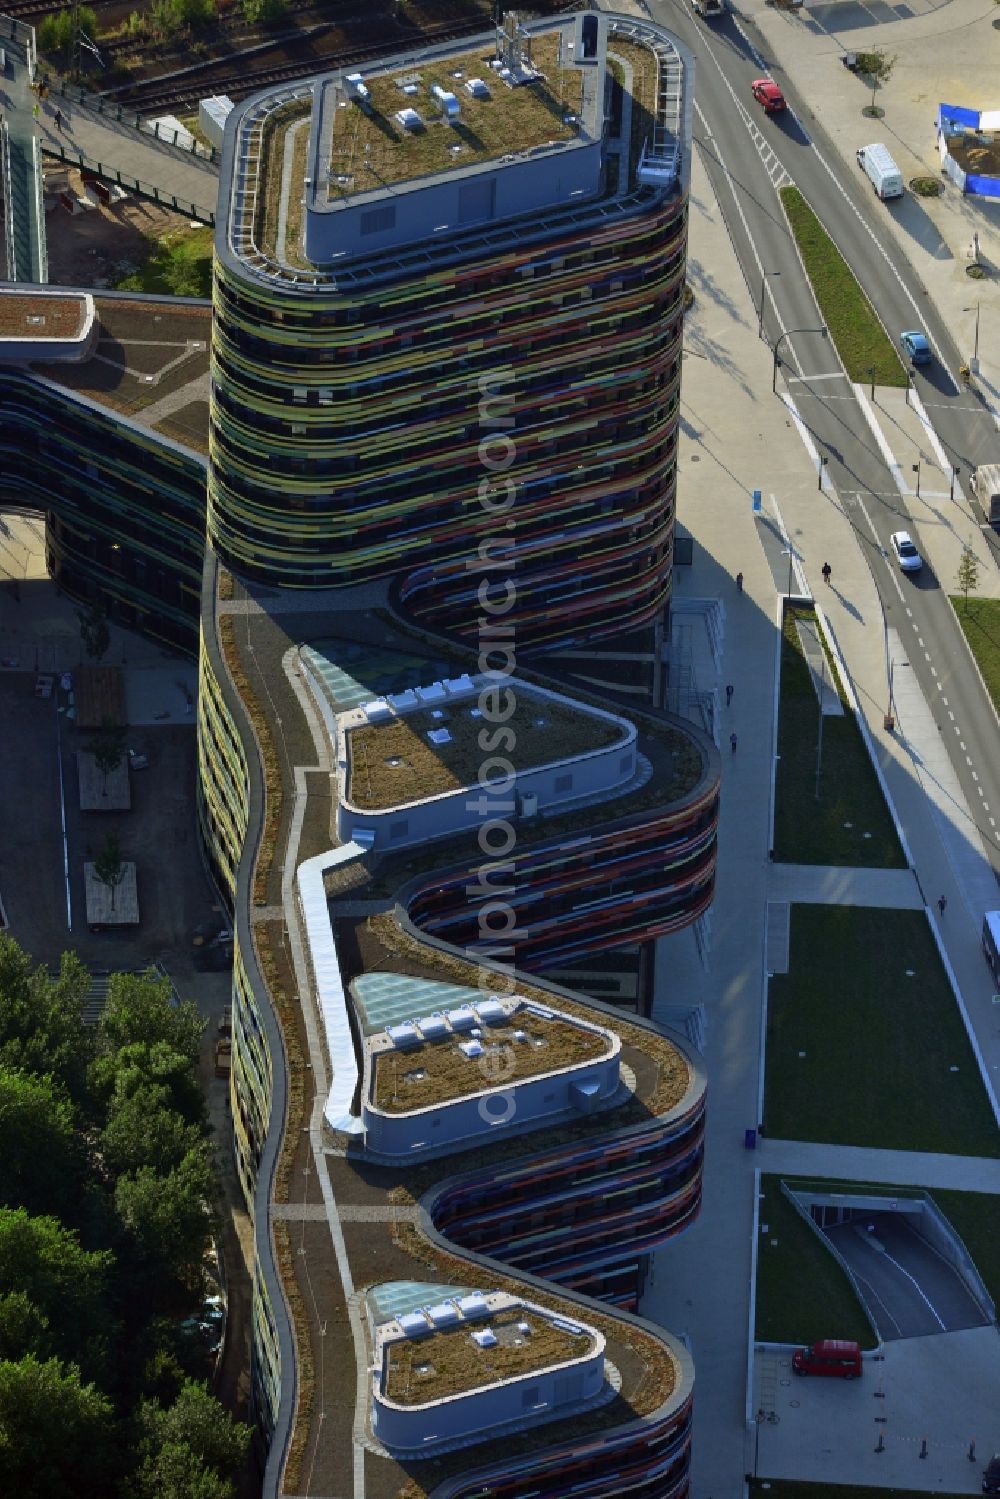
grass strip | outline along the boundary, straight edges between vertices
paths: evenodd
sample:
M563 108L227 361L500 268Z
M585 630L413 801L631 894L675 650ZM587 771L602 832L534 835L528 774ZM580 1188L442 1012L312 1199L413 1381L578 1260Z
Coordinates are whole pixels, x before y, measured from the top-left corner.
M876 1347L877 1337L847 1275L817 1233L808 1226L782 1192L778 1175L765 1175L761 1177L760 1224L768 1227L760 1232L756 1292L756 1336L760 1341L807 1344L832 1336L855 1340L867 1349Z
M212 293L212 264L214 231L210 226L193 230L185 229L169 234L158 240L149 240L150 256L144 263L117 283L116 289L202 298L210 298Z
M784 862L865 867L905 867L905 861L882 792L859 729L833 665L829 662L829 679L838 685L845 716L824 718L820 794L816 798L816 770L819 727L818 699L796 628L796 620L816 621L813 610L789 609L785 613L782 645L774 840L775 858Z
M951 597L958 621L974 655L995 708L1000 712L1000 600L981 598L966 598L960 594Z
M795 905L791 914L790 972L772 977L769 987L764 1122L770 1136L866 1147L997 1157L1000 1140L968 1039L923 911L841 906Z
M850 379L857 382L871 381L873 366L875 383L885 386L905 386L906 370L855 276L799 190L791 185L780 189L780 196L823 318Z

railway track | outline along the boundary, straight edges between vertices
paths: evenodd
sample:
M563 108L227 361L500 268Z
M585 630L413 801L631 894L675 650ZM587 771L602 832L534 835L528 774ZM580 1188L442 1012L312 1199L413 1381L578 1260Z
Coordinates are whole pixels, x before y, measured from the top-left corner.
M102 92L103 97L143 113L191 107L208 94L224 93L236 100L270 86L305 78L349 64L362 63L385 55L387 49L385 40L379 43L306 56L283 63L277 62L250 71L235 64L232 58L207 62L187 69L173 81L159 79L119 86ZM481 19L469 25L451 25L423 30L409 39L412 46L417 47L483 33L484 27ZM404 50L408 39L401 39L391 50Z

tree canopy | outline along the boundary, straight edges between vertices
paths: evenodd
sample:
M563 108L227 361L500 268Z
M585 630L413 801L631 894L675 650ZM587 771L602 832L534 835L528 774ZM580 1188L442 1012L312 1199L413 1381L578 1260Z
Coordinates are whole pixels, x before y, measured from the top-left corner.
M33 967L31 959L9 935L0 933L0 1064L34 1073L51 1074L65 1084L72 1097L79 1100L85 1090L87 1065L92 1049L92 1038L83 1023L83 1011L90 981L86 968L73 953L63 954L58 976L53 978L43 966Z
M110 1400L92 1385L83 1383L78 1370L53 1359L42 1361L30 1355L18 1361L0 1361L0 1492L20 1499L52 1499L56 1495L72 1496L76 1499L107 1499L110 1478L116 1467L111 1441L112 1411Z

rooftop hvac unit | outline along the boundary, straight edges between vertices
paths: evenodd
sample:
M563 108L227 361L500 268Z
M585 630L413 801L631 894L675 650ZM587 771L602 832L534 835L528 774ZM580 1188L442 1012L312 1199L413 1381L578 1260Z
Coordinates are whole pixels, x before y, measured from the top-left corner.
M362 705L362 711L370 723L374 723L386 720L391 716L391 711L388 703L383 699L377 699Z
M476 1319L487 1316L489 1312L489 1306L485 1296L479 1292L474 1292L458 1298L458 1307L466 1319Z
M416 1311L403 1314L397 1319L400 1327L406 1337L412 1339L429 1335L432 1329L423 1313Z
M460 1321L458 1309L453 1302L442 1302L427 1309L425 1314L435 1328L445 1328L456 1325Z
M405 1050L415 1048L421 1044L421 1037L413 1023L406 1022L386 1027L386 1034L392 1042L395 1049Z
M465 1006L446 1012L446 1018L453 1030L457 1032L469 1031L476 1025L476 1015L470 1006Z
M480 1020L488 1025L495 1025L504 1023L507 1017L504 1007L497 999L483 1000L476 1006Z
M491 93L489 88L485 81L479 78L474 78L466 81L464 86L467 93L476 98L481 99L487 99L491 97Z
M437 746L441 746L451 742L452 738L450 731L445 727L439 727L428 730L426 736L431 744Z
M413 108L407 107L395 113L395 120L405 130L412 132L422 128L423 122L419 113Z
M442 682L438 681L425 686L419 686L415 689L417 697L422 703L430 705L439 703L446 699L447 693L445 686Z
M472 1059L477 1058L483 1054L483 1047L481 1042L475 1038L459 1043L459 1049L467 1058Z
M349 96L363 103L367 102L370 97L369 90L363 81L361 73L354 73L346 76L344 80Z
M493 1347L497 1345L497 1338L491 1329L487 1328L470 1333L475 1344L482 1349Z
M431 91L433 96L441 106L447 120L451 121L459 119L460 107L459 100L453 92L443 89L440 85L434 84Z
M433 1015L418 1019L416 1023L426 1041L435 1041L445 1038L449 1033L446 1021L442 1015Z

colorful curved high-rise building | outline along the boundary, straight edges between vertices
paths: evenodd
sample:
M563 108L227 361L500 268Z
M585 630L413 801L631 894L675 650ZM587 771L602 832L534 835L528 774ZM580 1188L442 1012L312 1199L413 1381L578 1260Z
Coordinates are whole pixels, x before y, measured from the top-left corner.
M33 444L22 472L49 515L50 561L67 589L182 647L198 633L198 822L209 868L232 913L235 946L231 1098L237 1168L255 1228L251 1396L267 1495L602 1496L678 1499L687 1494L694 1368L682 1344L638 1315L647 1255L694 1219L701 1197L705 1075L688 1042L552 980L699 919L713 898L719 787L718 752L704 733L662 711L660 656L671 585L692 79L690 54L654 24L588 12L431 47L258 96L238 106L227 127L217 228L207 474L198 456L31 374L14 375L2 394L6 445ZM95 467L100 497L89 515L58 473L74 457ZM54 399L70 412L57 454L42 414Z

